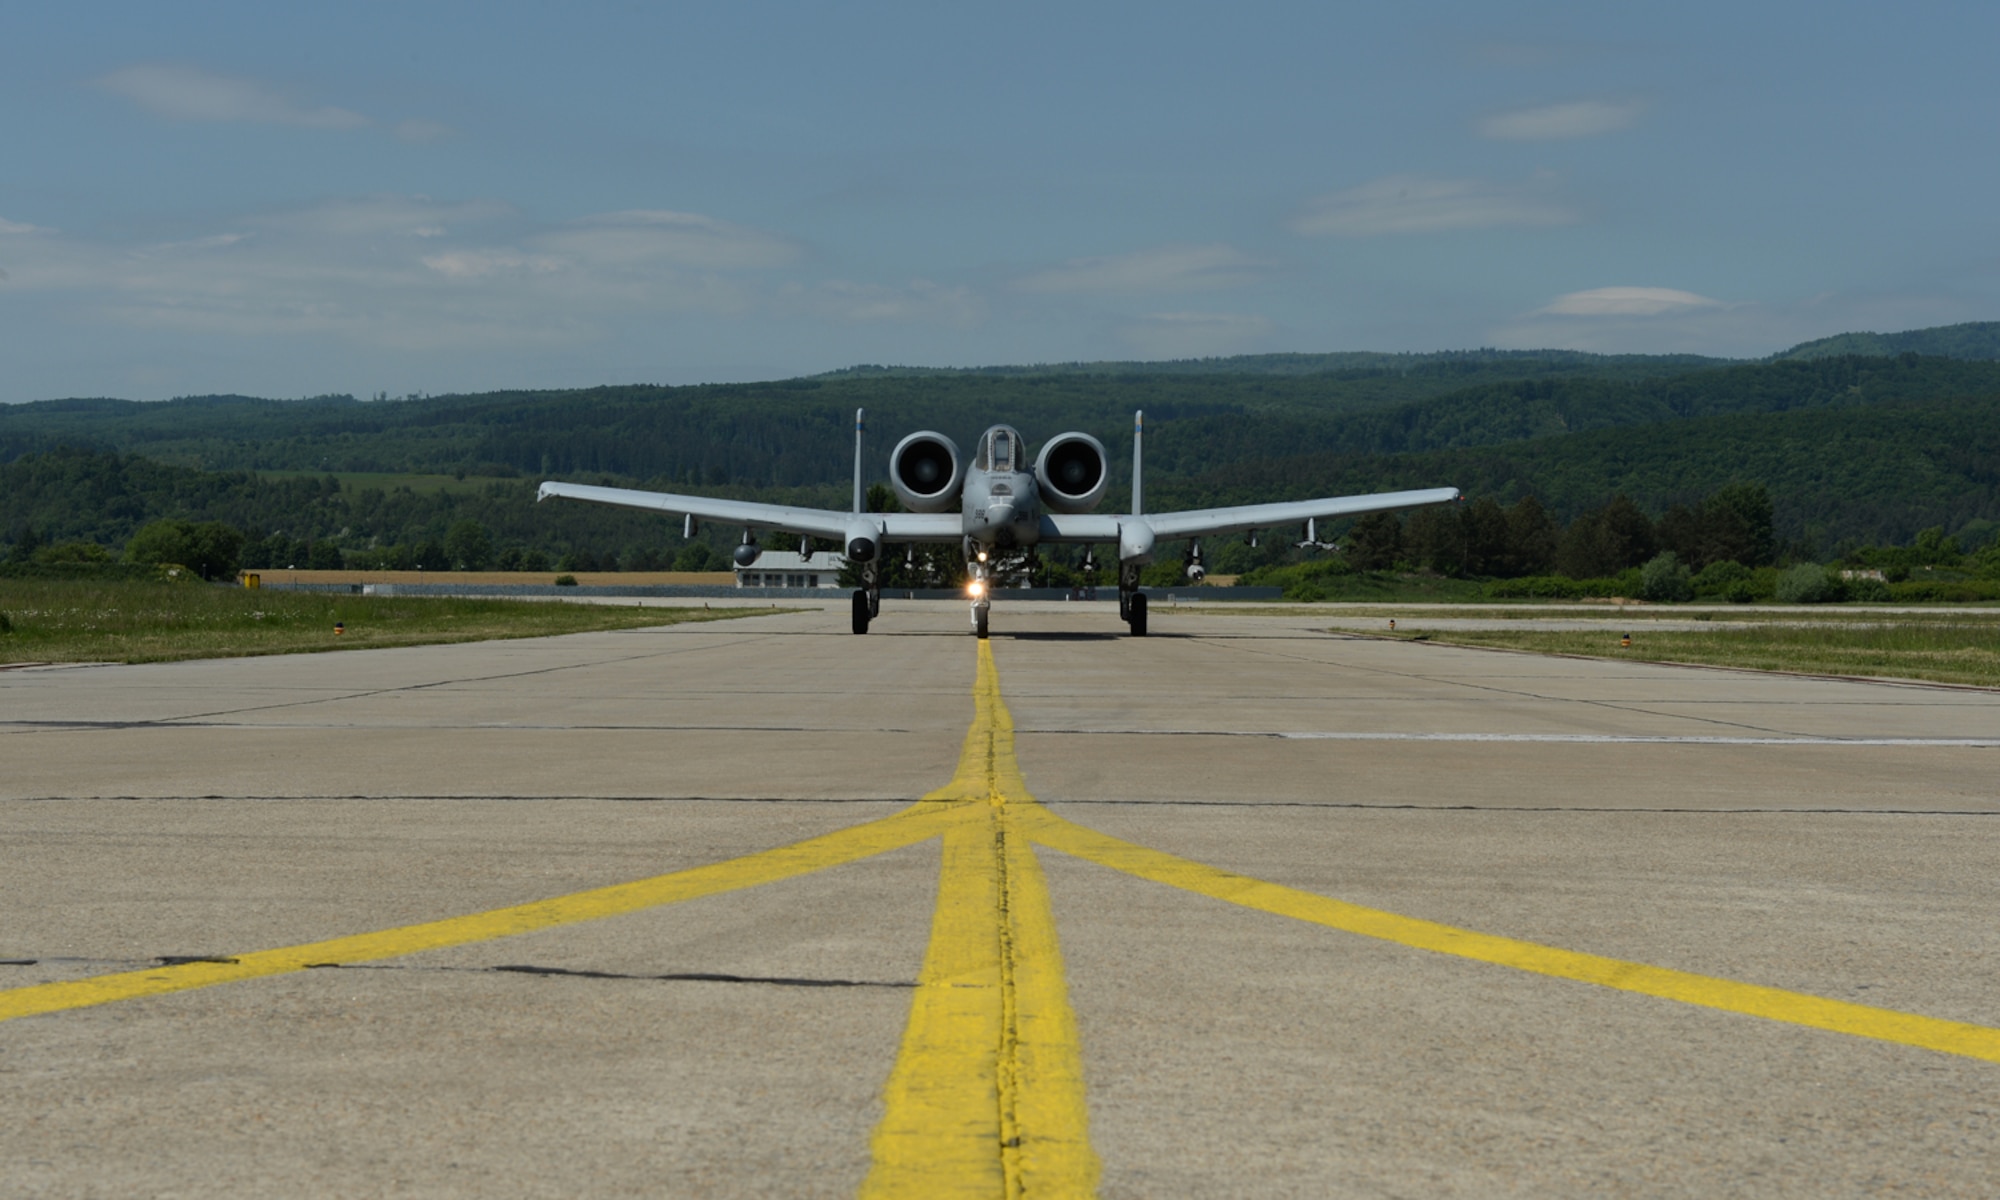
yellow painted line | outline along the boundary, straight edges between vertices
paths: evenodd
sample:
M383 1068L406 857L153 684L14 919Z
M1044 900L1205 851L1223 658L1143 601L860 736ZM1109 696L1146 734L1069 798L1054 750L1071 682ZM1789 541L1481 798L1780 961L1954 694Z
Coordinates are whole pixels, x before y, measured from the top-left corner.
M939 1197L1083 1197L1093 1195L1101 1167L1090 1145L1078 1038L1046 884L1016 811L1034 807L1013 757L1013 723L1001 699L989 643L980 642L974 723L952 783L926 799L972 801L953 809L956 824L946 833L931 939L896 1065L884 1090L884 1114L872 1138L873 1166L861 1194L870 1200Z
M241 955L232 961L188 963L0 991L0 1020L204 987L300 970L312 964L365 962L525 933L761 885L877 855L937 836L955 820L955 807L925 805L873 822L720 863L465 916Z
M1039 807L1017 815L1036 842L1125 873L1242 906L1424 950L1755 1017L2000 1063L2000 1029L1922 1016L1509 939L1365 907L1231 873L1089 830Z
M1026 1196L1092 1196L1102 1168L1088 1138L1088 1117L1078 1031L1070 1004L1053 913L1043 873L1011 801L1001 814L1008 922L1010 979L1009 1047L1014 1076L1010 1087L1003 1078L1003 1091L1013 1102L1009 1132L1010 1176Z
M863 1197L996 1196L1004 1194L999 1107L998 1063L1004 1036L1002 953L995 921L1001 886L989 821L960 821L946 835L931 937L896 1064L884 1090L885 1114L871 1138L874 1165L862 1192Z

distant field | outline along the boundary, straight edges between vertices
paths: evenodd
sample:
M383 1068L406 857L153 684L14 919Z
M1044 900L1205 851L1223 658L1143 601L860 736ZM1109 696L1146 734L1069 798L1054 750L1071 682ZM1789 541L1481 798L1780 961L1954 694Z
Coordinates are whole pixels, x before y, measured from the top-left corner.
M559 572L506 572L315 570L264 568L253 571L264 584L297 583L328 584L353 583L496 584L551 585ZM734 572L571 572L581 586L735 586Z
M1909 679L1993 687L2000 686L2000 612L1989 610L1973 613L1768 613L1761 622L1733 613L1708 629L1653 629L1625 620L1619 630L1425 629L1426 612L1404 611L1396 638L1547 653L1821 674ZM1621 646L1622 626L1630 626L1632 646Z
M129 580L95 581L0 579L0 664L36 662L138 662L312 652L541 636L769 614L770 608L717 609L589 605L512 600L366 596L272 591Z

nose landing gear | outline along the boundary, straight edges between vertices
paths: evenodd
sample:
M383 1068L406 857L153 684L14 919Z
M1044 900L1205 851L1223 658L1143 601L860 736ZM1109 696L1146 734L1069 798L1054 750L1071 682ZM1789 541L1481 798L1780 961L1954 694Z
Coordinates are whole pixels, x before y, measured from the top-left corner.
M967 589L971 600L971 621L974 637L987 640L989 634L989 620L991 604L991 572L983 551L980 556L969 564L970 578Z
M1120 617L1127 622L1131 636L1142 637L1147 636L1147 596L1139 590L1140 567L1136 565L1121 564L1119 572L1119 595Z
M880 586L879 573L874 563L863 566L862 577L863 587L853 590L851 598L851 628L853 635L867 634L871 620L880 613Z

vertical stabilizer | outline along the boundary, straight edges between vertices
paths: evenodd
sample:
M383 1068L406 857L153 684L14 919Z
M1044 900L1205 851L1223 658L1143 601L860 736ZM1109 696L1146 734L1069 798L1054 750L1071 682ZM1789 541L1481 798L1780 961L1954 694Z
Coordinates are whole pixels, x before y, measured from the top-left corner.
M863 445L865 425L864 418L865 410L857 408L855 420L855 448L853 486L852 513L861 514L864 510L863 469Z
M1141 471L1143 425L1143 411L1135 411L1132 469L1132 485L1131 514L1136 516L1142 513L1142 494Z

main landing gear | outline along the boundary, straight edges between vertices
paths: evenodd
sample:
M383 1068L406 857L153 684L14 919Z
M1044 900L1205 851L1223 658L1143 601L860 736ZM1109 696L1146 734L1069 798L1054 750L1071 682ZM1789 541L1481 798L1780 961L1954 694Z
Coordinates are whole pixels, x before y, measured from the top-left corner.
M866 634L873 618L879 614L880 600L880 586L878 569L871 563L863 567L863 587L854 590L851 595L852 633L857 635Z
M1147 596L1139 590L1139 566L1121 564L1119 572L1119 599L1120 617L1127 622L1132 636L1142 637L1147 635Z

